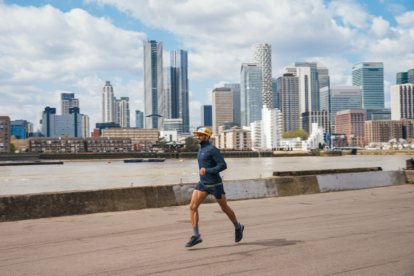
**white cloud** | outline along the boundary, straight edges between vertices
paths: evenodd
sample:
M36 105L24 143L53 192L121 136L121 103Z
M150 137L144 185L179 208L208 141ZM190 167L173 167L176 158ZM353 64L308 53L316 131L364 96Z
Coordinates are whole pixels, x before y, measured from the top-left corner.
M375 34L377 37L382 38L386 36L390 33L390 23L382 18L380 15L379 17L375 17L372 24L371 29Z
M201 102L197 101L190 101L189 104L190 121L190 125L193 126L199 126L201 121L200 116L201 116L201 112L200 108L201 106Z
M388 5L388 11L389 11L394 14L397 15L395 14L400 14L404 12L406 11L404 10L406 10L404 6L399 4L392 3Z

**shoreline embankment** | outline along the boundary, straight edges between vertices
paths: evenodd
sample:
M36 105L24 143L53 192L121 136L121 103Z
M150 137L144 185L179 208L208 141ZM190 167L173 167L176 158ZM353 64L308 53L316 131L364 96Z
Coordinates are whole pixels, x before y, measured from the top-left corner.
M95 213L146 209L147 208L159 208L173 206L186 205L190 203L192 193L196 183L131 187L77 191L0 196L0 222L23 220ZM371 188L414 183L414 171L363 171L359 169L355 172L350 172L349 168L345 174L338 170L333 170L329 173L321 174L318 170L313 173L307 170L307 175L293 176L277 176L265 178L226 181L224 182L227 200L240 200L301 195L329 192ZM208 196L204 202L210 203L216 201L212 196Z

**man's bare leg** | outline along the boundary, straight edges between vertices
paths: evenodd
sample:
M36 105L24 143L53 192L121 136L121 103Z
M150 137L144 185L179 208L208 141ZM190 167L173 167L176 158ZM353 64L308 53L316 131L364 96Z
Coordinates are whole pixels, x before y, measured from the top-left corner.
M227 203L226 196L223 194L221 199L217 199L217 201L219 204L223 212L226 213L230 220L234 223L237 221L234 211L230 208Z
M237 220L234 211L229 207L227 203L226 197L223 193L222 196L222 198L217 200L223 212L226 213L229 218L233 223L235 228L235 242L240 242L243 237L244 225L240 224Z
M203 191L195 190L193 192L192 199L190 204L191 222L193 227L198 226L199 219L198 208L203 201L208 195L208 193Z

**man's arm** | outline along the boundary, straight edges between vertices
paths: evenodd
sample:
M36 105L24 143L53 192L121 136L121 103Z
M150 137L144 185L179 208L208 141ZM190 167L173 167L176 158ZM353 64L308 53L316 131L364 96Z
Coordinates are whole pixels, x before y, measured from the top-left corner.
M227 166L221 153L215 146L211 153L214 161L215 161L217 165L215 167L211 168L206 168L205 170L207 174L218 174L218 173L227 169Z

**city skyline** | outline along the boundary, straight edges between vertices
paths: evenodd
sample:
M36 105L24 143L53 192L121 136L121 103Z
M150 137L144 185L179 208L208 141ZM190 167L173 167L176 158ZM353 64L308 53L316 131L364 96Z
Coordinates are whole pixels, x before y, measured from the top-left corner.
M168 25L161 20L158 25L151 25L154 20L140 12L133 15L124 12L137 11L134 5L127 7L122 12L123 2L117 8L108 0L102 0L103 7L98 7L97 1L62 3L38 1L1 1L0 13L7 13L10 22L1 25L0 33L8 42L0 48L3 63L15 66L1 67L0 90L2 97L0 109L14 120L23 118L36 123L36 114L46 106L56 106L60 115L59 99L55 96L64 93L75 93L91 118L91 125L101 121L100 92L104 82L110 79L116 89L116 93L130 98L130 110L143 109L143 73L142 40L152 39L164 42L164 66L169 66L165 52L181 48L189 52L189 86L190 126L199 126L200 105L211 104L211 91L222 83L238 83L240 63L251 62L251 46L257 43L268 43L272 45L272 78L281 77L285 67L295 61L311 61L316 58L328 68L332 86L350 85L351 65L370 60L384 63L385 108L390 108L390 88L395 82L396 73L405 72L413 67L411 43L407 35L412 26L410 19L414 13L412 5L403 1L394 1L402 7L399 11L390 11L389 4L378 1L359 2L351 1L342 4L336 1L313 1L301 6L298 1L289 1L289 6L296 8L288 12L282 2L275 12L288 13L290 22L288 34L309 22L309 34L304 35L299 31L289 37L284 30L275 40L268 35L273 31L281 32L277 27L269 28L264 25L257 27L248 25L258 34L249 39L248 34L240 36L236 28L244 28L250 21L237 26L229 23L225 26L236 35L226 39L220 30L215 27L211 30L214 37L206 33L200 24L194 24L184 20ZM311 38L317 29L311 14L297 23L291 16L313 8L320 19L318 24L325 24L325 32L318 32L318 43ZM51 33L56 29L68 32L68 37L84 46L66 51ZM27 21L35 27L42 28L49 39L31 36L28 32L29 28L18 19L27 12ZM11 25L15 26L12 35L34 46L35 52L29 53L23 44L19 45L10 37L8 29ZM248 11L245 2L239 2L240 10L236 13L229 14L229 19L237 19ZM181 11L163 9L157 11L163 14L170 13L174 21L180 18ZM87 22L87 28L81 32L71 23L76 21ZM288 20L283 16L271 18L274 27ZM352 18L343 11L351 8L358 13L358 17ZM257 4L256 11L266 17L264 4ZM212 7L210 3L203 3L198 13L203 13L203 8ZM398 45L398 49L387 47L387 40ZM141 5L149 15L155 12L152 8ZM179 31L178 26L192 26L183 33ZM46 22L35 22L38 17L47 18ZM360 43L360 47L352 43L356 38ZM336 21L329 27L324 22ZM60 20L66 24L58 24L53 20ZM109 31L103 32L100 25ZM134 26L126 24L132 20ZM135 121L131 120L130 125L135 125ZM207 36L210 41L204 43ZM213 19L207 15L206 20ZM48 46L45 41L52 42ZM269 11L275 7L269 6Z

